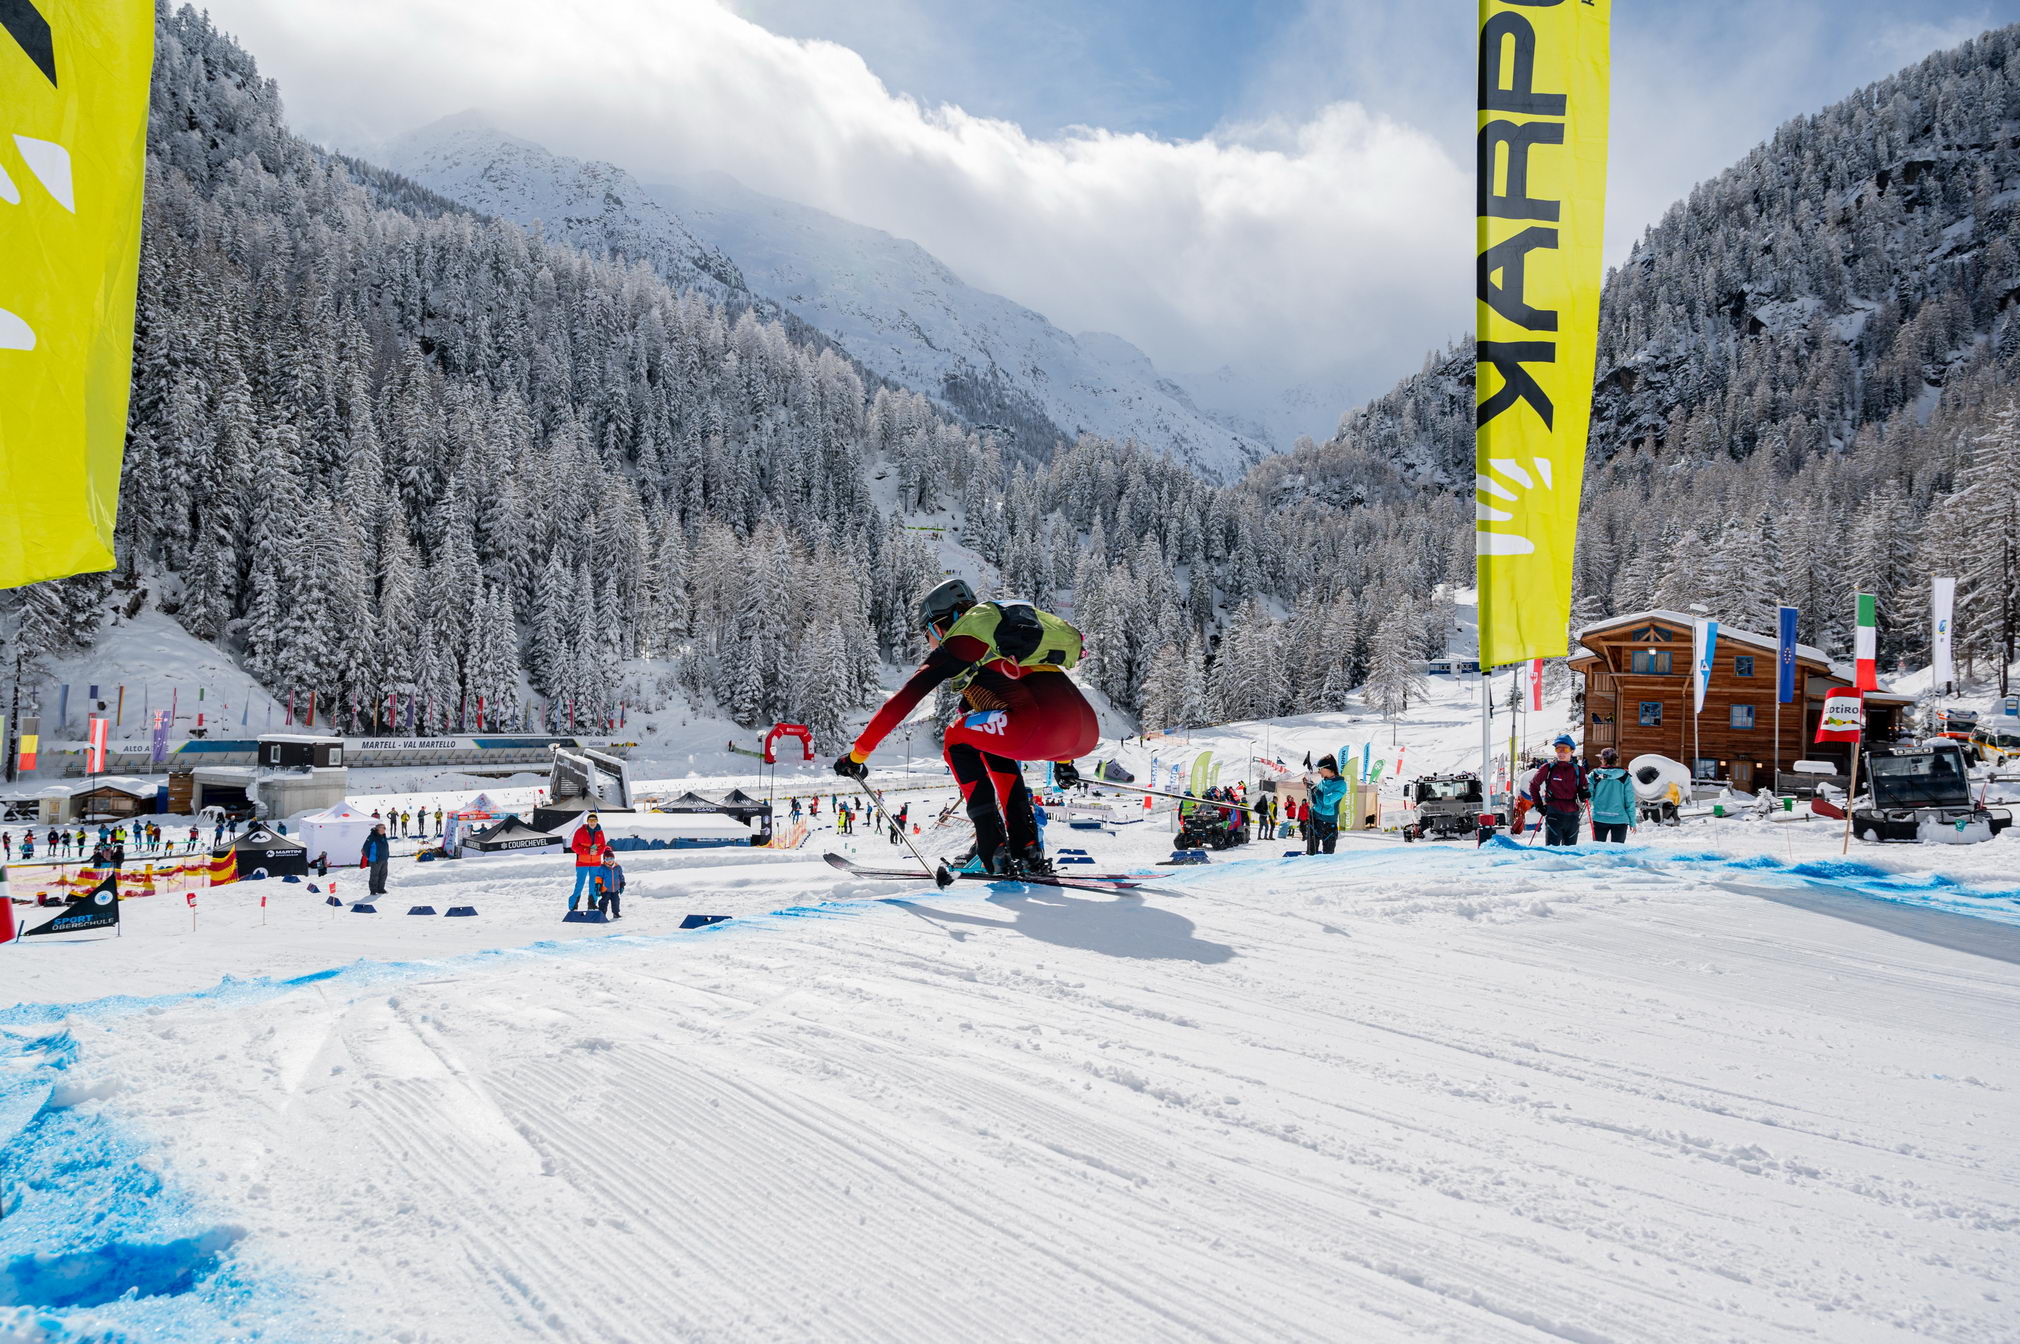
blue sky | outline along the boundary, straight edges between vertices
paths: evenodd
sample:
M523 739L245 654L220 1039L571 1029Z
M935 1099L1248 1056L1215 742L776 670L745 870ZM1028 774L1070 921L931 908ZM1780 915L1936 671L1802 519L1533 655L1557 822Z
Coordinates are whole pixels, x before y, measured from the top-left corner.
M1473 320L1474 0L808 0L208 0L214 18L249 44L306 135L369 157L388 138L475 107L502 129L565 155L611 161L649 184L710 172L917 242L967 281L1033 308L1069 332L1110 331L1136 344L1168 375L1213 374L1248 400L1298 384L1341 410L1384 390ZM2020 0L1615 0L1614 103L1607 255L1616 264L1669 204L1744 155L1789 117L1814 111L1907 64L2020 16Z

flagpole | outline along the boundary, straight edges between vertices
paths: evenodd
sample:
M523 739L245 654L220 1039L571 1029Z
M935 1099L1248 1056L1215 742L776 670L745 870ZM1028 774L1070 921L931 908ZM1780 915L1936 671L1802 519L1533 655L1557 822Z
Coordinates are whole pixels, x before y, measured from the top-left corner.
M1852 743L1852 762L1849 785L1845 803L1845 814L1846 822L1841 850L1841 854L1848 854L1853 822L1853 814L1859 770L1860 752L1863 735L1863 711L1859 733Z

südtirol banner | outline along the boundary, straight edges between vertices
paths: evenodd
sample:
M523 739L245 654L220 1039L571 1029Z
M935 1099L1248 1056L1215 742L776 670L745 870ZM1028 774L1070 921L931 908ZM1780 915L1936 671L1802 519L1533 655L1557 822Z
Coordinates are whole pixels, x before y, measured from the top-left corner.
M1601 281L1609 99L1610 0L1481 0L1480 17L1477 192L1476 537L1482 665L1494 666L1566 654L1575 539L1590 416Z
M0 589L110 567L130 386L155 10L150 0L45 3L0 3L0 107L6 108L6 151L0 163L0 374Z

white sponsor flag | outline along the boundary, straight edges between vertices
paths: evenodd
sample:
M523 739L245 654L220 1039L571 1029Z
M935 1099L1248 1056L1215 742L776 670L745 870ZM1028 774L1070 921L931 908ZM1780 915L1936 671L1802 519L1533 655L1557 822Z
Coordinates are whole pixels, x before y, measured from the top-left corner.
M1931 688L1955 681L1952 635L1953 614L1956 579L1952 577L1933 577L1932 581Z
M1718 627L1717 622L1700 617L1694 620L1694 683L1695 699L1694 712L1701 713L1712 670L1716 647Z

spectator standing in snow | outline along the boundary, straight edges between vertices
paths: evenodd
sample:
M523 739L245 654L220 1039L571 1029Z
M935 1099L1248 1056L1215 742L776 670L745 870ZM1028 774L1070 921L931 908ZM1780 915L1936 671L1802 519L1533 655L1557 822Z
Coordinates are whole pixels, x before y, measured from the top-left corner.
M1577 844L1580 813L1589 794L1584 767L1574 758L1575 742L1568 734L1560 734L1553 742L1556 758L1534 774L1530 780L1529 792L1544 815L1546 845L1573 846Z
M373 896L386 895L387 873L390 857L390 842L384 822L375 825L363 844L361 852L361 865L369 869L368 895Z
M1305 777L1310 796L1306 835L1307 854L1334 854L1338 835L1338 809L1346 793L1346 783L1339 773L1334 757L1326 755L1317 762L1316 773Z
M587 885L603 866L608 847L604 832L596 814L590 812L571 840L571 848L576 857L576 881L569 900L569 911L575 911ZM592 892L592 902L596 899Z
M435 834L439 837L445 835L444 822L445 815L443 810L439 805L434 814Z
M1593 839L1598 842L1625 843L1629 829L1636 824L1637 801L1627 771L1618 767L1618 754L1613 747L1602 749L1600 767L1590 773L1589 782Z
M0 859L0 861L11 860L13 847L11 832L0 831L0 854L4 854L4 859Z
M118 900L118 875L124 860L124 848L116 841L101 842L93 851L90 860L93 868L103 870L103 874L96 886L84 895L67 897L67 902L76 903L87 901L102 891L110 891Z

